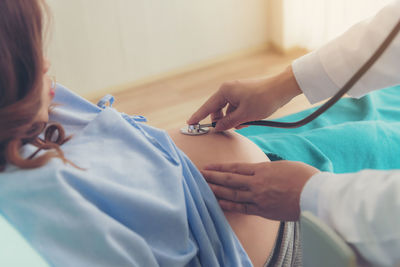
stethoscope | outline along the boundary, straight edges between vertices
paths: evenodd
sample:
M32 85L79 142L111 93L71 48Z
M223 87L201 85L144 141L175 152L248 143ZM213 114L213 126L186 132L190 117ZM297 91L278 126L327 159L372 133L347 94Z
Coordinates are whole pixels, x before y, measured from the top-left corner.
M390 44L397 35L400 30L400 19L390 33L376 50L373 54L347 82L336 94L320 107L315 111L306 117L298 121L294 122L281 122L265 120L252 121L244 123L240 125L253 125L273 127L282 128L295 128L303 126L308 123L312 121L332 106L353 87L355 83L361 79L361 78L372 66L380 57ZM181 131L183 134L192 135L199 135L207 133L209 131L209 127L215 127L217 122L213 122L209 124L204 124L188 125L182 128Z

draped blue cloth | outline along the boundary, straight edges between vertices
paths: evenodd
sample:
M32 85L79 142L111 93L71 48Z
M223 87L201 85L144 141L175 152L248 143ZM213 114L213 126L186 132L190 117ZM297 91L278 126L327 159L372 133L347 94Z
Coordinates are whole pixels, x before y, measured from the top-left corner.
M62 86L58 86L54 102L59 103L50 119L61 123L69 134L73 134L73 138L62 146L66 158L85 170L78 169L55 158L42 167L25 171L11 165L7 166L5 172L0 173L0 212L43 257L51 266L251 266L251 262L225 218L211 190L193 163L175 145L165 132L142 123L143 117L128 116L102 104L103 110L71 92ZM36 149L31 145L24 145L22 153L28 156Z

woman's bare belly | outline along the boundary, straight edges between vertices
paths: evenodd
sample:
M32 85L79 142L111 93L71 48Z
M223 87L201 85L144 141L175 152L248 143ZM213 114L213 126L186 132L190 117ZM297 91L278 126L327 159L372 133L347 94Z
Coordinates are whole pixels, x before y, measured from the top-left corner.
M268 157L253 143L246 138L232 131L221 133L210 132L209 134L198 136L189 136L181 134L178 129L168 131L171 137L179 148L188 156L200 170L207 164L212 163L242 162L255 163L269 161ZM273 247L277 234L279 226L279 222L268 220L261 217L236 213L225 212L225 215L232 228L255 266L263 266L267 259Z

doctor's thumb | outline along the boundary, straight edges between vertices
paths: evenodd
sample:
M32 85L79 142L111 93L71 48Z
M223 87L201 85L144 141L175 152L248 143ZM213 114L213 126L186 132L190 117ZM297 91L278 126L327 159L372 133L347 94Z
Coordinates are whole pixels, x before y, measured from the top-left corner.
M224 131L235 127L240 125L241 123L239 116L234 112L228 114L219 120L218 120L216 125L215 128L216 131Z

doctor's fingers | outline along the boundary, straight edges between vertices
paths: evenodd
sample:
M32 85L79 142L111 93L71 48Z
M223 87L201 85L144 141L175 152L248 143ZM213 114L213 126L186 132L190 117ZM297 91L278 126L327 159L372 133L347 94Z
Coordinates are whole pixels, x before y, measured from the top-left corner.
M210 114L214 113L218 113L223 107L225 107L228 102L227 101L224 97L221 91L222 90L219 90L211 96L190 118L187 122L189 124L194 124L198 123L205 118Z
M228 188L220 185L209 183L210 188L218 199L222 199L227 200L234 202L242 203L245 202L245 203L252 202L252 192L246 190L234 189Z
M238 203L222 199L218 199L218 202L221 208L225 211L234 212L252 215L259 215L260 213L258 206L254 204L250 203Z
M255 174L255 169L257 168L258 164L259 163L253 164L255 163L217 163L215 164L209 164L205 166L204 170L230 173L234 173L239 174L251 176Z
M222 108L217 111L213 113L211 113L211 119L214 123L214 121L218 121L223 118L224 118L224 115L223 108ZM228 102L227 101L228 106L226 110L226 114L232 113L236 108L236 107L231 104Z
M223 131L236 127L240 126L241 123L245 122L244 117L244 112L241 111L244 109L235 109L234 111L229 113L227 112L225 116L222 119L218 120L217 125L216 123L215 130L218 131Z
M212 122L220 120L222 117L223 119L224 113L223 115L223 110L222 108L217 111L213 113L211 113L211 120Z
M224 116L218 120L215 129L217 131L224 131L232 128L237 127L242 123L246 121L245 120L246 113L245 109L240 106L236 106L230 103L229 103Z
M232 125L237 129L241 129L249 126L247 125L239 125L242 123L247 121L246 118L246 116L247 112L242 108L243 111L237 110L238 107L235 106L231 104L229 104L227 110L226 109L226 114L232 113L234 112L236 113L231 115L235 115L235 120ZM228 126L229 128L229 125Z
M243 189L248 189L251 181L251 176L242 175L240 174L221 172L205 170L202 170L201 172L208 183L210 183L224 186L226 187L238 189L238 188Z

